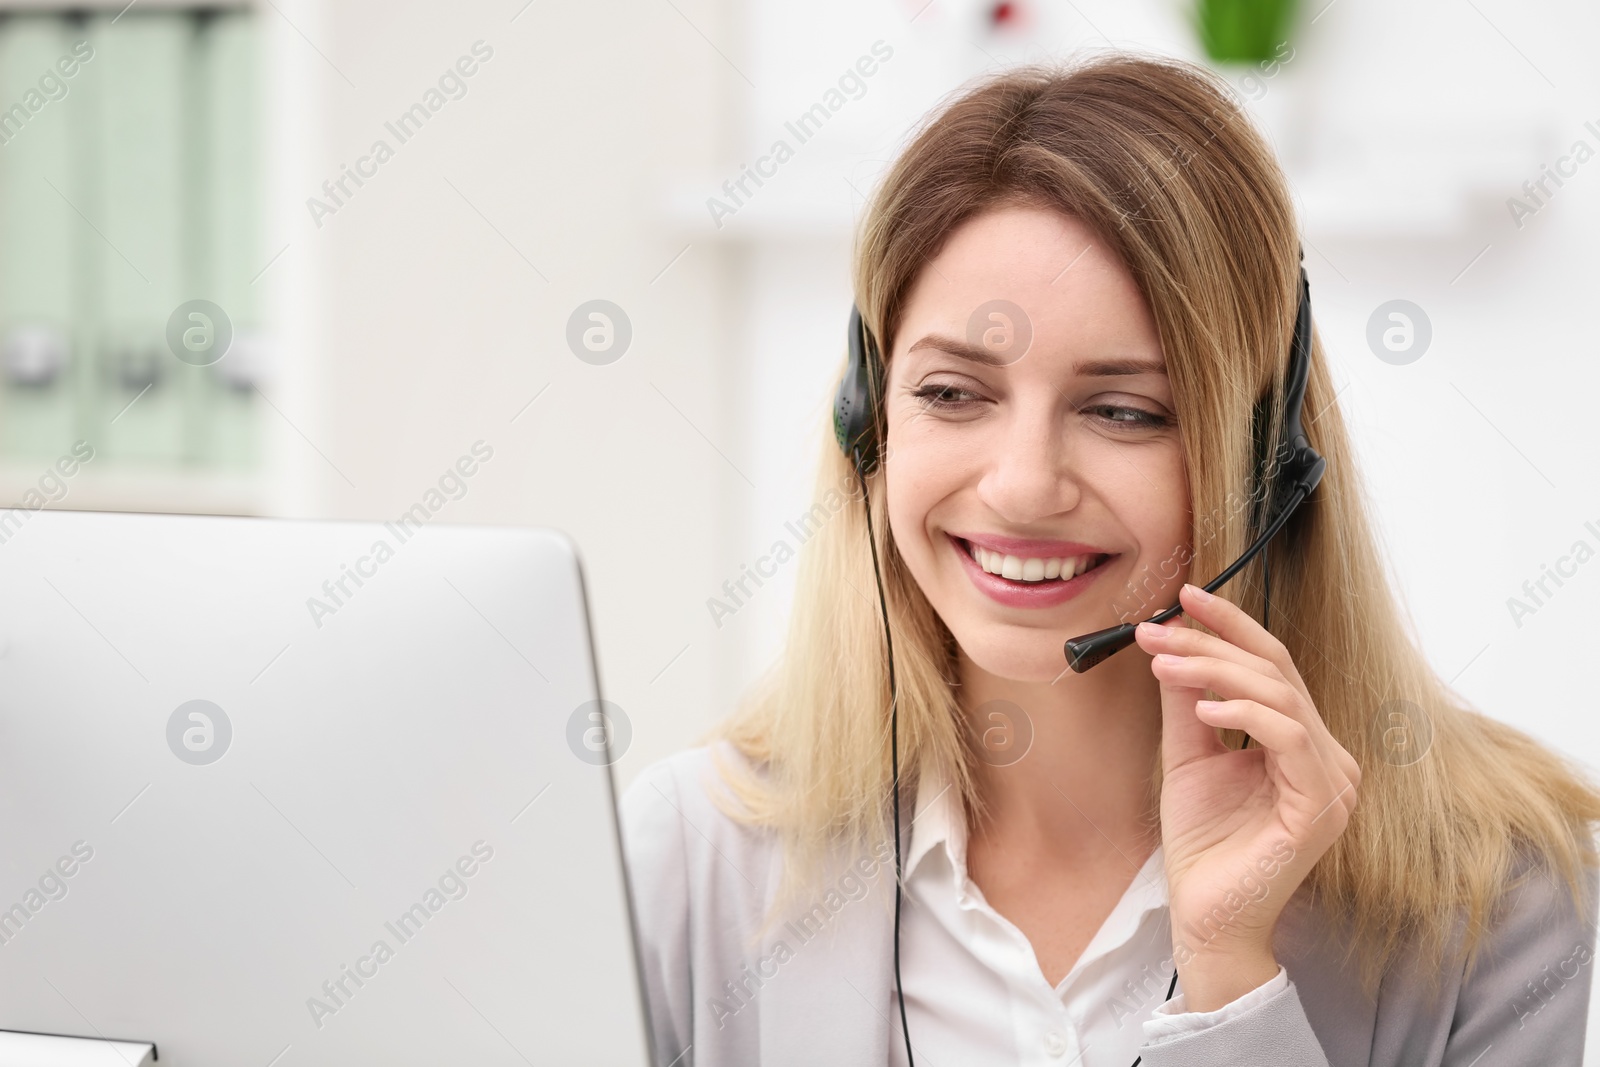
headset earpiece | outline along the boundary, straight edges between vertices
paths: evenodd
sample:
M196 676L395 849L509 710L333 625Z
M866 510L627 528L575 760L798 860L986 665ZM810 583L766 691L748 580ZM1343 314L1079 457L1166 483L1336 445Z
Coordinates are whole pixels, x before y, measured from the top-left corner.
M878 457L878 430L877 402L880 391L881 362L875 342L866 327L858 308L853 305L848 332L849 353L847 367L838 387L833 412L833 423L836 440L843 453L854 462L863 474L869 474L876 468Z
M1325 461L1310 445L1302 424L1302 412L1310 365L1311 323L1309 280L1302 262L1297 313L1284 384L1283 420L1270 454L1265 451L1266 424L1269 417L1266 400L1258 401L1255 414L1257 477L1269 479L1264 491L1254 497L1250 530L1258 534L1267 519L1276 514L1289 494L1299 487L1304 487L1304 496L1310 496L1325 468Z
M1272 496L1275 510L1284 499L1299 490L1299 501L1309 497L1324 473L1326 461L1310 444L1302 424L1302 410L1309 377L1311 357L1311 315L1308 277L1302 262L1300 269L1300 295L1285 388L1284 421L1277 448L1283 459L1277 467Z

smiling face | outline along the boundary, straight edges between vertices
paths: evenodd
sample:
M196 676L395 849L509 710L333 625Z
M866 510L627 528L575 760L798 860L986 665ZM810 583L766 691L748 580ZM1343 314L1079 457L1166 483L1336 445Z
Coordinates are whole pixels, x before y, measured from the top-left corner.
M888 449L887 505L894 541L919 586L973 663L1000 678L1048 683L1065 669L1064 639L1126 621L1137 621L1172 603L1188 575L1189 495L1172 392L1154 319L1130 272L1082 221L1047 208L1007 206L981 213L957 228L915 281L898 328L885 387Z

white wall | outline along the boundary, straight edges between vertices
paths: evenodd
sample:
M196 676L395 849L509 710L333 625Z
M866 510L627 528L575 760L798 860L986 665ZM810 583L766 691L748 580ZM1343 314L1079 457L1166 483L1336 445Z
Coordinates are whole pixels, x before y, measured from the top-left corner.
M728 78L700 34L727 40L734 36L717 4L634 2L577 5L497 3L300 2L261 7L279 74L274 100L279 146L271 248L289 248L264 276L280 309L287 367L273 399L286 415L275 436L284 471L276 510L293 515L390 518L411 506L453 460L481 437L496 454L440 520L551 525L569 531L585 554L605 694L628 712L636 733L623 773L680 746L725 704L726 653L700 631L743 483L715 448L731 451L733 396L721 355L729 345L726 269L721 254L681 233L659 204L665 175L703 167L722 137ZM580 362L565 344L567 317L579 303L599 297L621 305L633 323L632 345L619 361L602 367ZM449 102L404 146L383 129L480 38L493 50L460 99ZM382 136L397 150L337 213L315 224L304 203Z

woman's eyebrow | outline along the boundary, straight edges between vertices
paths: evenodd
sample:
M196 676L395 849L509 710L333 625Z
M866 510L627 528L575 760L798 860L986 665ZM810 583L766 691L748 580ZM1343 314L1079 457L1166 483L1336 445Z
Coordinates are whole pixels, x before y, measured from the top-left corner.
M1157 360L1134 358L1091 360L1078 364L1075 369L1080 376L1095 377L1134 376L1144 374L1167 375L1167 370L1164 362Z
M989 366L1004 366L1015 361L981 346L975 346L959 340L931 333L910 346L907 353L921 349L935 349L965 360Z
M1112 377L1148 374L1166 375L1167 370L1163 360L1130 357L1084 361L1074 366L1074 373L1084 377ZM982 347L971 345L964 341L931 333L909 347L908 352L924 349L935 349L968 361L990 366L1007 366L1018 361Z

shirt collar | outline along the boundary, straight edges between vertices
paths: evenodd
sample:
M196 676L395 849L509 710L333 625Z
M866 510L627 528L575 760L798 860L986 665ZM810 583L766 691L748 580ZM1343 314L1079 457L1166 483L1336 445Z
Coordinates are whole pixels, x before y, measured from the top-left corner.
M938 845L944 844L958 873L965 868L966 829L958 798L953 795L951 784L937 769L924 764L917 783L909 849L904 868L906 881L910 880L927 854Z
M955 876L955 888L960 892L967 877L966 861L967 829L960 799L950 783L938 769L925 765L919 774L911 826L911 839L904 867L904 879L909 883L928 854L943 844ZM1125 898L1138 916L1167 907L1169 902L1162 847L1159 843L1136 874Z

